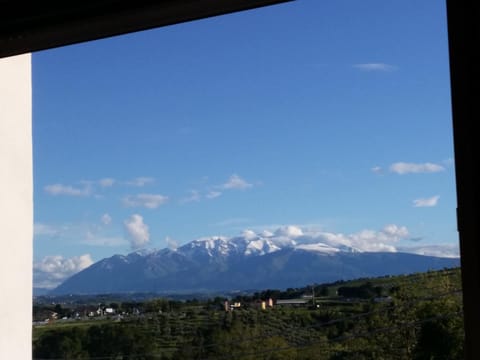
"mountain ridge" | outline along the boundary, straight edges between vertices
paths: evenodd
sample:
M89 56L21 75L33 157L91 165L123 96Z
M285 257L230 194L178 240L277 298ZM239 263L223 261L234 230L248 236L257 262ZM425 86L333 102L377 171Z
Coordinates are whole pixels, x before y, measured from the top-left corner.
M257 234L252 231L247 231L241 236L231 238L221 237L201 238L174 249L169 248L137 250L126 255L117 254L99 261L69 278L49 293L53 295L70 293L75 294L83 294L137 292L229 291L256 288L281 288L295 287L307 283L321 283L363 277L393 275L459 266L459 259L419 255L401 252L366 252L345 244L336 244L305 237L293 228L287 228L277 232Z

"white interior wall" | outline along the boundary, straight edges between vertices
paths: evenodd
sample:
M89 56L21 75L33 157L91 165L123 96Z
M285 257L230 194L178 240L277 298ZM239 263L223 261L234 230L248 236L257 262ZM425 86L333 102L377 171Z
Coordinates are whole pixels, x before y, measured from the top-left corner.
M32 98L31 75L31 54L17 56L0 59L0 231L0 243L1 247L0 272L0 359L11 360L31 359L32 296L33 224L33 179L32 156Z

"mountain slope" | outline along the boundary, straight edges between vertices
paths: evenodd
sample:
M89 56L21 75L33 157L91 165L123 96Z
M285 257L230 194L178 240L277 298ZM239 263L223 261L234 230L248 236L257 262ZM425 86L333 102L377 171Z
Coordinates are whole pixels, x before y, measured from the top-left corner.
M315 283L320 283L364 277L404 274L460 266L459 258L443 258L395 252L362 252L344 245L336 247L325 243L303 243L295 241L247 234L248 235L229 239L220 237L195 240L175 250L166 249L132 253L126 256L116 255L98 262L71 277L51 292L52 295L73 293L82 294L133 292L187 292L276 288L281 289Z

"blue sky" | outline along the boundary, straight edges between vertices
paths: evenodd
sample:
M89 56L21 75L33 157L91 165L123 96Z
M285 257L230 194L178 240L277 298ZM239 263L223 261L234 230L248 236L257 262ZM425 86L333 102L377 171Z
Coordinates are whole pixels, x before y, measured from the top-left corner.
M126 254L136 249L174 247L204 236L236 236L247 230L272 232L290 225L305 232L321 232L347 238L366 250L375 250L371 243L388 246L392 250L451 256L459 253L455 213L456 203L445 8L443 1L346 1L300 0L290 3L33 53L33 119L35 210L34 268L37 286L51 286L93 262L115 254Z

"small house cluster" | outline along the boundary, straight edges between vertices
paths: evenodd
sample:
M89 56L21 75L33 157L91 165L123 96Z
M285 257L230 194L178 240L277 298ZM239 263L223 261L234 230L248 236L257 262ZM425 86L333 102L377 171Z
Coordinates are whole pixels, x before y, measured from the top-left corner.
M247 306L252 307L258 308L262 310L266 310L268 308L272 308L275 306L294 306L292 307L301 306L306 306L312 302L312 296L295 299L279 299L274 301L272 298L265 300L257 300L251 303L248 303ZM239 302L231 302L227 300L224 303L224 309L227 313L229 311L233 311L236 309L240 309L243 305Z

